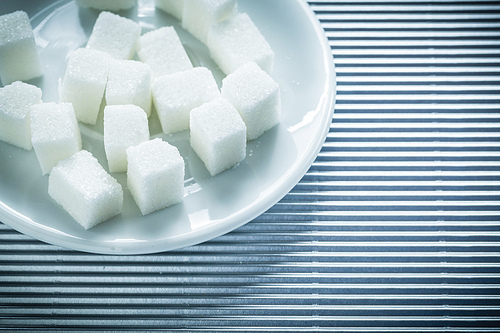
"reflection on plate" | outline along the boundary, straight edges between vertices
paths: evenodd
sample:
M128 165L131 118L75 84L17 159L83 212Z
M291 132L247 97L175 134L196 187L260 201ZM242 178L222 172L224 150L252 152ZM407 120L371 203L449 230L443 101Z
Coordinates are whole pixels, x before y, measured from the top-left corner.
M266 38L276 54L273 77L280 85L282 96L282 119L280 124L247 145L247 158L236 167L212 178L189 145L189 133L183 132L172 135L163 135L157 118L153 114L150 123L152 137L160 137L178 147L186 162L185 195L182 203L146 216L141 215L129 192L125 190L124 207L122 214L86 231L47 195L48 176L42 176L34 151L25 151L0 141L0 220L18 230L46 242L86 252L118 254L138 254L165 251L203 242L232 230L254 219L280 200L304 175L322 146L332 118L335 92L335 80L332 56L322 30L305 1L276 0L269 2L246 0L239 0L239 10L248 13ZM66 54L73 49L84 46L98 14L97 10L79 9L73 1L63 0L44 7L31 18L45 73L42 78L29 82L42 87L44 102L58 101L58 81L64 74ZM210 67L220 85L223 75L210 58L206 47L183 30L177 20L160 11L155 11L153 0L139 0L137 8L119 14L136 20L146 32L168 24L175 27L194 65ZM107 166L102 139L102 113L96 126L80 125L84 142L84 148L92 152L107 170ZM114 177L126 188L126 174L115 172Z

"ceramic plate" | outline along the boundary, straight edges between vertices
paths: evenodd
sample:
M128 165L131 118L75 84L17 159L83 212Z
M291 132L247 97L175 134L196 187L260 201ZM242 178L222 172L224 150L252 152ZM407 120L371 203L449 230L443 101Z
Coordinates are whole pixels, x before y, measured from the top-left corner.
M277 0L270 1L238 0L239 11L247 12L270 44L276 54L273 78L279 83L282 96L282 118L280 124L248 144L246 159L233 169L211 177L189 145L189 132L183 132L172 135L162 135L157 117L153 114L150 121L151 137L160 137L178 147L186 162L185 195L182 203L143 217L126 187L126 174L112 173L124 188L124 208L122 214L86 231L47 195L48 176L42 176L34 151L26 151L0 141L0 220L21 232L46 242L86 252L115 254L138 254L159 252L201 243L228 232L250 221L266 211L287 194L307 171L321 148L327 134L332 117L335 92L335 77L331 52L323 31L305 1ZM98 14L95 10L78 8L74 1L21 1L11 0L0 3L0 15L22 8L30 15L45 74L42 78L30 82L42 88L44 102L58 101L58 81L63 76L67 52L85 45ZM174 25L191 59L196 66L205 66L211 69L219 84L224 76L210 58L207 48L183 30L177 20L155 8L153 0L139 0L135 9L118 13L137 21L141 25L143 33L165 25ZM80 125L84 148L92 152L107 170L102 137L102 111L96 126Z

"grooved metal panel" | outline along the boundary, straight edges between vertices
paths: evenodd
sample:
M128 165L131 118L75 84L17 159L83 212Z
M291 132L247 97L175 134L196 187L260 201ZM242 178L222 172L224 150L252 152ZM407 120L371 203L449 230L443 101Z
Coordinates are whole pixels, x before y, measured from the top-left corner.
M499 332L500 326L500 6L496 1L436 0L309 1L328 37L337 71L338 93L335 114L324 147L306 175L285 198L257 219L231 233L199 245L161 254L134 256L90 255L43 243L0 224L0 328L7 331L107 331L260 332L369 331L400 332Z

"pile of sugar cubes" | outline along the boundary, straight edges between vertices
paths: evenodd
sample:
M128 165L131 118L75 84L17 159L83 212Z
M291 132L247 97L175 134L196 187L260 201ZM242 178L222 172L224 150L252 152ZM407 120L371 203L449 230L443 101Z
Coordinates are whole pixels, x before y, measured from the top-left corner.
M148 123L152 111L156 110L164 134L190 130L190 145L213 176L234 167L245 158L247 141L256 139L279 122L281 109L279 86L270 75L274 60L274 52L248 15L238 11L236 0L155 0L156 7L180 20L183 28L207 46L212 58L226 75L220 89L211 71L204 67L194 67L174 27L166 26L144 33L138 23L112 12L136 7L136 0L75 0L79 6L100 10L86 45L67 54L67 66L59 87L59 103L43 103L41 88L23 82L43 75L32 28L27 13L20 11L0 16L0 78L4 86L0 90L0 139L27 150L34 149L43 175L48 174L48 194L80 224L87 229L121 213L123 204L123 187L109 173L127 172L127 186L142 214L148 214L181 202L184 196L185 163L177 148L161 138L151 138ZM96 124L103 98L105 102L103 113L103 141L107 163L107 171L90 152L82 149L82 139L78 123Z

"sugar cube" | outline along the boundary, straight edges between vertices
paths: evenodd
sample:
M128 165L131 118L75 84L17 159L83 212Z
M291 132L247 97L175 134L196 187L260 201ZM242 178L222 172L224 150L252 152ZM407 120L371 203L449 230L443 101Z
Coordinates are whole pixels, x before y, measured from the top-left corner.
M10 143L27 150L32 150L30 120L30 106L36 104L42 103L42 92L40 88L20 81L16 81L0 89L0 140Z
M110 172L125 172L127 169L127 162L126 149L131 146L136 145L144 141L149 140L149 131L147 115L141 108L135 105L115 105L113 106L107 105L104 110L104 146Z
M181 71L192 69L193 66L187 54L177 33L173 27L169 26L151 31L141 36L139 40L138 53L139 56L142 61L150 66L153 76L156 77Z
M190 116L190 142L193 149L204 163L211 175L214 176L221 172L234 166L245 158L246 154L246 127L237 110L233 107L231 103L224 98L221 97L192 110Z
M30 106L31 116L31 137L33 146L43 174L49 173L54 166L61 160L66 158L81 150L82 146L81 136L74 110L70 103L63 103L59 104L53 103L42 103Z
M192 109L199 106L220 96L219 90L216 82L210 70L204 67L198 67L185 71L163 76L156 80L153 85L153 98L160 121L164 133L173 133L178 131L187 130L189 127L189 114Z
M107 105L123 105L132 104L141 107L144 111L149 116L151 112L151 71L148 65L138 61L132 60L115 60L111 61L106 90L105 95Z
M77 5L81 7L88 8L92 8L100 10L118 11L123 10L127 10L131 9L135 6L136 0L80 0L76 0Z
M97 118L107 82L109 68L110 56L103 52L90 49L80 48L70 53L66 70L60 90L60 102L68 102L72 103L78 120L85 123L95 124Z
M184 6L184 0L155 0L155 3L156 7L162 10L180 20L182 19Z
M127 149L128 168L127 173L127 180L128 186L142 214L145 215L163 208L173 205L182 201L184 192L183 189L185 169L184 165L184 161L177 148L158 138L153 140L147 141L131 147Z
M121 213L123 202L123 191L121 185L105 171L96 158L89 151L82 150L59 162L53 169L49 176L48 193L59 204L79 223L86 229L90 228Z
M210 26L223 21L236 14L237 10L237 4L236 0L184 0L184 8L182 20L182 26L201 42L206 43L208 31Z
M42 75L43 71L36 45L32 28L27 13L23 11L18 11L0 16L0 78L5 86L15 81L21 81L33 79Z
M112 56L119 59L131 59L135 54L138 40L141 34L141 28L139 24L130 19L105 11L104 11L99 14L88 41L87 46L89 48L107 52Z
M250 61L254 61L266 72L271 73L273 68L274 58L274 53L269 44L249 16L245 13L240 13L229 19L218 24L211 26L207 38L207 43L211 56L225 74L229 74L238 68Z
M247 140L253 140L278 123L281 110L281 103L279 85L264 71L255 62L249 62L224 78L222 82L221 94L233 104L240 114L247 127Z

